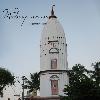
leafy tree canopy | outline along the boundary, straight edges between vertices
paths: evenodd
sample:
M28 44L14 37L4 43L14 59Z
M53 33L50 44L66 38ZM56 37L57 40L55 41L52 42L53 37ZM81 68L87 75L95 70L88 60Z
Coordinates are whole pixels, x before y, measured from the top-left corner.
M30 73L30 77L31 79L27 81L26 81L28 89L29 89L29 92L31 92L35 90L39 90L40 88L40 82L39 73L35 72L37 73L31 74Z
M3 90L6 85L10 85L14 84L14 76L11 74L12 73L4 68L1 68L0 66L0 93L1 97L3 94Z
M94 70L93 71L89 70L87 70L84 66L80 64L77 64L71 68L73 69L68 71L69 77L69 85L66 85L64 89L64 93L67 95L65 97L61 97L62 99L63 100L100 100L100 62L98 62L94 64L93 65Z
M95 64L92 64L94 69L92 72L92 76L91 76L95 83L96 87L99 87L100 85L100 62L96 62Z

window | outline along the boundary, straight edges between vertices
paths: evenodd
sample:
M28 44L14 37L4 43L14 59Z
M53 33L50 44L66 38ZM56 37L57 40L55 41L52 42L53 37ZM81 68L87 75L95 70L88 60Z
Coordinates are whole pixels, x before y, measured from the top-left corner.
M51 80L51 89L52 95L58 95L58 80Z
M49 51L49 53L54 54L54 53L58 54L59 53L59 49L57 48L51 48Z
M52 59L51 62L51 69L56 69L57 67L57 59Z

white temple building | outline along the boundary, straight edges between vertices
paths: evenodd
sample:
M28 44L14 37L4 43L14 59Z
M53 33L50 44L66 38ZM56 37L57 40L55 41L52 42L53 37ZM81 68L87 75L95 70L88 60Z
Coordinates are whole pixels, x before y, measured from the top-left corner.
M65 35L63 28L57 19L57 18L54 13L53 7L52 6L51 16L49 16L46 26L45 24L41 35L40 48L40 96L43 97L51 97L51 96L53 97L61 95L64 95L63 89L64 89L65 84L67 84L69 83L69 79L67 73L68 68L67 55L67 47Z

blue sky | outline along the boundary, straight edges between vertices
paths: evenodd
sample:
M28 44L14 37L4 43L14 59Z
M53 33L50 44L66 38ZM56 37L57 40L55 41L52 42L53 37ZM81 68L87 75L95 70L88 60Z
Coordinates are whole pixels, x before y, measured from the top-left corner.
M43 28L43 25L31 25L32 19L29 17L38 15L39 16L49 16L52 4L55 4L55 13L63 27L65 32L68 46L68 60L69 68L70 68L77 63L80 63L90 68L92 62L99 61L100 61L100 0L0 0L0 66L2 66L8 69L16 75L22 76L23 75L29 75L29 73L33 73L40 70L40 48L39 50L40 44L41 32ZM8 10L12 12L16 9L14 8L19 8L20 12L19 13L20 16L28 16L24 23L22 27L21 28L21 24L23 20L19 19L14 19L8 20L7 18L3 18L4 13L2 11L5 9L10 9ZM47 19L42 20L42 19L36 20L36 22L40 21L41 22L46 22Z

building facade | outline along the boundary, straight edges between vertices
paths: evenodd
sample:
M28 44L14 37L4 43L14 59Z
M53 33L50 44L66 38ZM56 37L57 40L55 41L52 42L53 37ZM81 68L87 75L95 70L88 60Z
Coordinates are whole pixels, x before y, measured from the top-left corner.
M67 55L67 47L65 35L64 31L61 25L57 19L57 18L54 13L53 7L52 6L51 14L48 19L47 23L44 26L43 30L41 34L40 49L40 96L42 97L46 97L55 96L64 95L63 88L64 90L64 85L69 83L69 81L67 73L68 68Z

